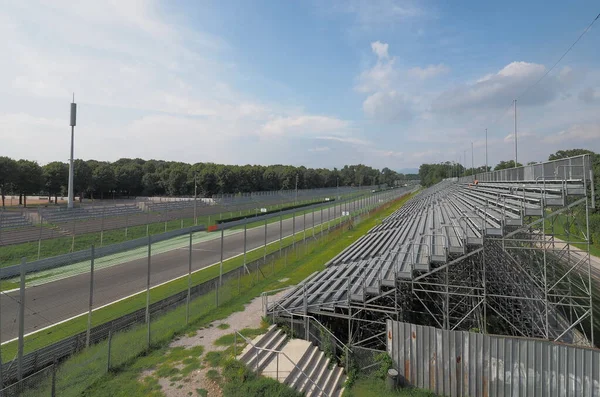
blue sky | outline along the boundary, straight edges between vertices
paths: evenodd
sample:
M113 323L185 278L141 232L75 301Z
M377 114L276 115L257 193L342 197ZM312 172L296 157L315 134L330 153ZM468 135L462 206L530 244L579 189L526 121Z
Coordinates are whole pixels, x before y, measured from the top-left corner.
M596 1L563 2L559 1L451 2L391 0L371 1L140 1L72 2L60 1L9 1L0 11L0 52L4 54L0 69L0 155L37 160L41 163L68 159L68 103L74 90L79 107L75 156L86 159L115 160L123 156L198 162L283 164L332 167L357 162L396 169L418 167L422 162L459 161L474 142L476 166L484 163L484 129L489 128L489 164L513 158L513 117L510 102L543 75L600 11ZM518 100L519 161L540 161L559 149L582 147L600 151L600 25L600 21L547 77Z

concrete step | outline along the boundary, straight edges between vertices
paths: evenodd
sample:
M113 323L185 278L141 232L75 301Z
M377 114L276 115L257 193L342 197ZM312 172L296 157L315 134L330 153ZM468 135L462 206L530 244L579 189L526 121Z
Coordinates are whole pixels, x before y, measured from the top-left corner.
M255 350L253 354L247 364L251 368L259 373L266 367L269 362L277 356L277 353L266 351L258 350L258 355ZM263 347L267 349L275 350L279 351L287 342L287 335L284 333L279 331L273 335L273 336ZM258 361L258 366L257 363L257 359Z
M282 382L291 387L297 382L300 377L304 376L302 372L307 372L312 365L314 365L313 359L318 356L319 349L312 344L307 350L301 359L297 364L298 368L294 368L287 378Z
M310 396L313 391L318 390L315 386L318 382L320 378L325 372L327 369L327 364L329 360L323 352L320 359L313 369L308 375L308 379L305 379L303 383L296 390L302 393L305 393L306 396Z
M253 345L262 347L274 334L278 332L278 330L275 325L271 325L265 334L259 335L252 340L252 344L247 344L245 348L242 351L237 357L237 359L245 363L250 359L250 351L253 350ZM238 339L243 340L238 334Z
M343 388L343 384L345 381L344 370L342 367L336 366L333 370L333 374L330 378L324 389L328 396L333 396L340 392Z
M303 372L298 371L288 382L287 384L291 387L297 390L301 390L301 386L306 382L308 376L310 376L310 373L316 369L318 364L324 354L318 348L313 346L310 356L302 367L301 367Z
M328 359L325 365L325 369L320 375L318 379L313 379L319 387L313 385L312 394L307 392L307 396L318 397L328 396L326 388L327 385L334 374L336 366L333 366L330 359Z
M280 349L283 354L279 354L279 358L277 361L277 355L268 363L262 371L262 375L276 379L281 382L284 382L300 365L303 359L312 346L310 342L300 339L293 339L287 341Z

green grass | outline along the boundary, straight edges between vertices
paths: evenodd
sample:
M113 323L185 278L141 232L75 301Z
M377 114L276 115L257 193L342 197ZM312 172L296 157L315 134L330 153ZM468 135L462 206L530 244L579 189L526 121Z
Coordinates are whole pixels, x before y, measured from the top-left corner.
M184 218L169 221L152 223L148 225L131 226L126 229L122 228L104 231L104 233L96 232L76 235L74 239L70 236L41 240L40 255L38 259L38 241L0 247L0 267L11 266L19 263L23 257L30 261L56 256L90 248L91 244L97 247L120 243L139 238L193 226L194 218ZM255 209L227 212L216 214L198 216L198 225L214 225L219 216L224 217L246 215L255 215ZM267 207L268 210L279 209L284 210L294 203L284 203L286 204ZM264 225L264 221L248 223L247 228ZM343 199L356 198L360 195L355 194L343 196ZM299 209L295 215L299 216L305 211L308 215L311 211ZM268 219L267 223L279 222L279 217ZM282 216L283 220L292 218L293 214ZM333 206L335 202L322 208L326 209ZM243 229L243 225L232 229ZM86 221L79 221L79 225Z
M402 388L392 391L388 391L384 380L374 377L358 377L351 388L346 388L344 391L343 397L436 397L437 395L431 392L424 390L412 388Z
M223 364L223 378L222 387L224 396L231 397L270 396L287 397L302 397L303 395L288 386L273 379L260 376L256 374L238 361L231 359Z
M245 328L239 331L238 332L242 335L248 339L252 339L259 335L265 333L268 327L268 323L264 323L264 326L257 328ZM233 344L236 337L234 333L230 333L232 334L227 334L220 337L214 341L214 345L219 346L229 346ZM238 336L238 343L242 343L244 340Z
M222 330L229 329L230 327L230 325L226 323L222 323L217 326L217 328L218 328Z
M57 371L57 396L137 396L152 397L160 395L155 382L145 379L140 381L140 375L144 370L162 368L169 374L171 365L165 365L183 357L185 352L181 349L174 352L166 347L173 338L206 326L216 320L225 318L233 312L242 311L247 303L263 291L298 283L316 270L322 270L324 263L357 239L377 223L379 218L390 213L401 204L397 202L385 210L377 212L350 231L340 229L333 232L322 240L307 241L305 253L292 254L286 260L282 258L263 268L266 278L255 279L254 275L245 275L240 280L240 293L238 293L237 280L228 281L220 290L220 306L215 307L215 290L194 300L190 306L190 325L185 325L185 306L181 306L151 321L151 345L149 351L146 342L146 325L139 325L126 332L117 333L112 339L111 372L106 373L107 353L107 341L101 342L66 360ZM222 365L231 353L231 348L223 352L208 352L203 358L212 366ZM24 395L46 395L49 387L49 379L37 383L38 388ZM56 331L37 334L35 340L28 339L28 345L45 344L43 340L53 337ZM200 361L190 360L180 372L189 372L201 366ZM14 344L3 345L3 357L7 357L11 347L14 354ZM172 381L181 380L183 374L173 371ZM199 357L197 353L190 355L186 353L188 357Z
M25 353L31 352L83 331L87 330L87 316L81 316L59 325L26 337L25 342ZM92 319L92 326L100 325L141 308L145 307L146 300L145 293L139 294L93 312ZM151 304L187 289L188 278L184 277L155 288L151 290ZM192 286L217 278L219 274L219 266L212 266L192 274ZM223 262L223 273L242 267L245 261L242 255ZM12 342L1 346L2 357L12 357L16 354L17 342ZM248 263L263 257L265 251L263 246L247 253L246 258ZM279 243L276 242L267 246L267 254L279 251ZM282 247L287 247L293 244L294 240L293 236L282 239ZM303 238L303 233L296 233L295 240L299 243ZM338 219L331 222L332 227L342 221ZM289 260L295 260L293 253ZM229 289L237 289L237 285ZM306 231L308 236L311 231ZM213 301L216 299L213 294ZM314 234L317 235L317 229Z

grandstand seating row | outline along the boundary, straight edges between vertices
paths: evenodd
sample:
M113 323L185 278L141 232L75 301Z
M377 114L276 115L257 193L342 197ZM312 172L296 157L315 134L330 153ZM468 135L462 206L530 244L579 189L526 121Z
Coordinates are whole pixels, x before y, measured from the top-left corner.
M570 197L583 197L586 193L584 181L579 180L538 182L534 181L521 181L517 183L490 182L478 184L443 182L420 193L345 250L328 262L327 268L302 284L279 301L276 305L289 311L304 311L313 312L334 310L335 306L346 307L348 301L364 302L369 296L379 295L384 287L395 287L400 280L409 280L415 275L430 271L433 264L446 262L466 253L468 248L481 246L485 236L501 236L523 225L527 216L541 216L547 207L562 207L566 205Z

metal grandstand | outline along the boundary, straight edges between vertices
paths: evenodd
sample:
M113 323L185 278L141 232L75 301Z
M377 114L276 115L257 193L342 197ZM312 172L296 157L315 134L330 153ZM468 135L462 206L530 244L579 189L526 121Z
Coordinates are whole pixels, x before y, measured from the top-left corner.
M591 160L587 155L445 181L423 191L328 263L326 269L308 278L280 300L267 303L268 315L288 321L312 315L318 318L352 346L381 349L386 341L385 320L391 319L455 330L469 330L547 339L587 345L593 344L592 275L598 271L592 267L589 251L589 209L595 206Z

